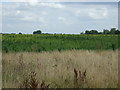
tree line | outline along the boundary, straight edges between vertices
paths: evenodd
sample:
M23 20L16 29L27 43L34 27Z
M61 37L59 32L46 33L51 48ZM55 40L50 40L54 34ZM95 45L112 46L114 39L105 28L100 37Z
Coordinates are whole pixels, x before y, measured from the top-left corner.
M120 34L120 31L119 30L115 28L111 28L111 30L105 29L104 28L103 32L99 32L96 30L86 30L85 33L82 32L81 34Z
M110 30L106 29L103 30L103 32L100 32L96 30L86 30L85 33L83 32L79 33L81 34L120 34L120 30L119 30L115 28L111 28ZM51 34L49 33L42 33L42 31L41 30L40 30L33 31L33 34ZM1 34L10 34L8 33L0 33ZM22 34L20 31L18 34ZM10 33L13 34L17 34L15 33ZM54 34L56 34L55 32ZM61 34L62 34L62 33L61 32Z
M81 32L80 34L120 34L120 31L119 30L115 28L111 28L111 30L105 29L104 28L103 32L99 32L96 30L86 30L85 33ZM41 30L36 30L38 31L34 31L33 34L43 34Z

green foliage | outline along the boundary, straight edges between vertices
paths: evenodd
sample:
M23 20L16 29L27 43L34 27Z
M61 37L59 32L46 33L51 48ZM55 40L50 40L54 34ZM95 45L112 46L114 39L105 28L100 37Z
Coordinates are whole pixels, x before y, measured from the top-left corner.
M106 29L104 29L103 32L103 34L110 34L110 31Z
M60 51L65 50L70 50L74 49L79 50L79 49L96 50L101 49L105 50L110 49L114 50L119 48L120 46L117 45L119 45L118 38L119 35L83 35L85 34L81 35L65 34L33 34L35 35L29 34L3 34L2 37L2 51L5 52L21 52L25 51L29 52L33 52L50 51L56 50Z
M89 31L88 30L84 33L87 34L98 34L98 31L97 30L93 30Z
M43 32L40 30L36 30L38 31L34 31L33 34L41 34Z
M115 34L116 30L116 28L112 28L111 27L110 34Z
M91 31L87 30L86 29L85 34L120 34L120 31L115 28L111 28L110 32L108 29L104 29L103 32L99 32L96 30L89 30ZM82 34L84 34L83 32Z
M19 34L22 34L20 31Z

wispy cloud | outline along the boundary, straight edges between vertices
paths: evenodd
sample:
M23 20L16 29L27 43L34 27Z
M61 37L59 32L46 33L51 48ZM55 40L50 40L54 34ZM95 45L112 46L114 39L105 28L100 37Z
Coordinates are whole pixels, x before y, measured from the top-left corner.
M29 21L36 21L36 18L32 16L26 16L24 17L20 20Z
M75 15L78 16L82 13L80 10L75 10Z
M44 24L45 24L45 19L46 18L42 17L37 18L40 20L38 21Z
M21 11L19 10L17 10L15 15L20 15L21 13Z
M76 33L83 31L87 29L96 29L101 30L105 28L109 29L109 28L113 27L117 27L117 7L117 3L83 3L50 3L46 2L42 3L37 1L31 0L31 1L23 3L3 3L2 11L3 10L2 16L4 24L4 31L8 31L12 30L17 32L17 28L24 31L21 32L30 32L34 30L39 28L47 31L44 32L63 32L67 33L71 32ZM7 24L11 25L8 28Z
M65 8L65 6L59 3L40 3L39 5L47 7L56 8Z
M44 15L48 15L48 13L44 11L42 11L41 14Z
M58 20L65 21L66 21L66 18L64 17L60 17L62 16L58 17Z
M108 14L107 8L93 8L88 10L90 11L88 12L90 17L94 19L104 19Z
M38 2L40 1L36 0L26 0L26 3L27 1L30 5L34 6L38 5Z
M64 24L69 25L73 23L68 19L62 16L59 16L58 19L60 21Z
M120 0L40 0L38 1L45 2L118 2ZM1 2L26 2L24 1L29 2L29 0L28 0L4 0Z

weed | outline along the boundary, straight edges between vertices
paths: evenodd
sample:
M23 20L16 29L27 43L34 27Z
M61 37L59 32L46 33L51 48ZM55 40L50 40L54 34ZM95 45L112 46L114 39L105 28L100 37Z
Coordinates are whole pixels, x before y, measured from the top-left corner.
M36 77L36 72L31 72L28 78L26 78L20 86L20 88L27 88L25 89L30 88L41 88L43 90L47 90L49 88L49 84L47 85L46 86L45 81L42 81L42 83L39 83Z
M22 53L19 57L19 63L21 67L22 65L22 68L24 63L23 60L23 55Z
M81 70L77 71L74 67L74 88L83 88L86 81L86 70L83 72L79 71Z

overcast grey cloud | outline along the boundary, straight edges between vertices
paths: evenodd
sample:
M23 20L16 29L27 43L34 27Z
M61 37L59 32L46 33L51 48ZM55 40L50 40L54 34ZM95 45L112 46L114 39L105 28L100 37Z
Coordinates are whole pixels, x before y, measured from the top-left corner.
M120 0L2 0L2 2L28 2L32 4L32 5L36 5L38 1L39 2L118 2Z
M45 2L47 3L40 2L36 2L32 3L32 1L30 2L6 2L2 3L2 17L3 23L2 21L3 27L2 32L11 33L9 32L20 33L18 32L27 33L31 33L35 30L40 29L44 32L53 33L78 33L86 31L84 30L95 29L101 31L104 29L109 29L113 27L117 28L118 26L118 7L117 2L74 2L65 2L67 3L59 2L58 3L52 2L51 3Z

